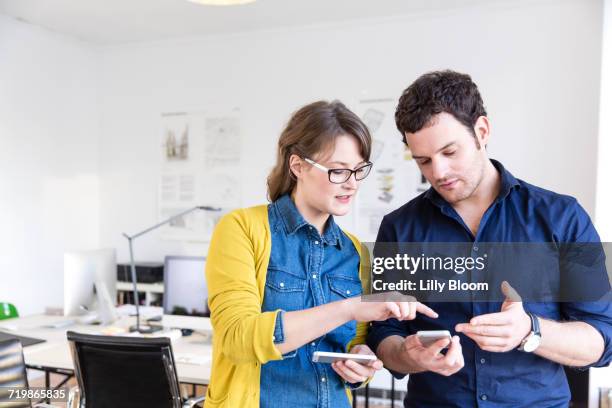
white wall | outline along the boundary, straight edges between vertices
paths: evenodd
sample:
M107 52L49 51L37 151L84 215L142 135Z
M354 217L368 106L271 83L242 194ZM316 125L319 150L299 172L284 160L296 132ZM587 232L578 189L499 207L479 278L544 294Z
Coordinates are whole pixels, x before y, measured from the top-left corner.
M610 188L612 175L612 133L612 93L612 0L605 0L604 14L603 18L604 22L602 52L601 85L599 129L598 164L596 215L596 224L602 239L608 242L612 241L612 189Z
M244 167L235 170L242 176L243 206L265 202L265 178L273 162L276 139L290 113L303 104L321 98L339 98L353 107L360 98L397 97L418 75L433 69L450 68L470 73L481 89L494 129L490 148L491 156L500 159L518 177L556 191L576 196L591 215L594 211L601 38L601 0L534 1L512 1L505 5L457 8L442 15L425 14L383 20L270 31L107 48L103 50L102 109L102 135L100 147L100 234L102 245L118 246L120 258L127 259L127 246L119 233L136 231L155 222L159 165L160 112L237 105L242 109ZM153 235L137 243L137 258L144 260L161 259L167 253L204 253L205 247L163 242Z
M63 281L63 252L68 249L89 248L97 247L99 238L98 154L99 122L97 99L97 54L90 46L65 36L7 18L0 15L0 224L0 300L14 303L22 314L42 312L45 306L62 305Z

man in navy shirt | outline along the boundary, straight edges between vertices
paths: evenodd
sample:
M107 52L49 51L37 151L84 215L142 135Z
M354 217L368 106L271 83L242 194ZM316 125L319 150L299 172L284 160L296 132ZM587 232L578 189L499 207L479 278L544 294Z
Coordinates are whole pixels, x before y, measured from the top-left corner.
M508 407L560 407L569 405L570 394L563 366L584 367L609 365L612 358L612 309L610 301L522 302L513 288L505 281L500 288L506 298L504 302L437 302L434 307L441 317L435 319L419 316L413 321L390 320L372 323L367 344L398 378L410 373L407 396L404 402L406 407L471 407L475 406ZM599 237L587 214L574 198L542 189L515 178L498 162L488 158L486 148L490 135L490 124L477 87L468 75L447 71L424 74L403 92L396 111L396 123L421 171L432 187L427 191L383 218L376 242L455 242L472 243L472 252L477 253L479 242L552 242L556 243L599 242ZM415 335L417 330L448 330L456 333L451 340L442 339L425 348ZM606 275L605 267L591 272Z

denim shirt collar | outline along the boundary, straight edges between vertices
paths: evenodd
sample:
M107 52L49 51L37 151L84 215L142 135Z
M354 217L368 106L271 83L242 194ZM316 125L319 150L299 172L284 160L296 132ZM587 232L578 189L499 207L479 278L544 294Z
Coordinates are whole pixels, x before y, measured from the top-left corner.
M276 200L273 204L277 209L281 217L287 234L293 234L302 228L311 226L303 217L299 212L289 194L285 194ZM321 238L327 245L336 245L341 249L340 231L331 214L326 223L323 234Z
M501 176L501 186L499 194L495 201L497 202L501 201L507 197L514 187L520 187L518 180L498 161L493 159L489 159ZM436 205L441 208L449 205L438 193L432 186L426 191L424 196L434 203Z

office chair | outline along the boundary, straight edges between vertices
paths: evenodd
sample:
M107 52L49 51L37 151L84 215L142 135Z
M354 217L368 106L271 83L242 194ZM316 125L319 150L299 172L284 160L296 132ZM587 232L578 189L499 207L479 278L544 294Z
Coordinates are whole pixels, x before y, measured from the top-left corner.
M12 407L31 407L31 400L20 402L12 402L8 403L10 395L9 388L20 388L27 389L28 387L26 368L23 355L21 343L17 340L7 340L0 343L0 402L0 406L4 405Z
M29 389L27 378L27 373L24 359L22 346L19 340L15 339L0 341L0 407L20 408L24 407L31 408L32 404L30 400L11 400L10 389ZM51 404L34 404L34 408L54 408Z
M186 400L181 397L179 383L170 338L142 338L92 335L82 334L70 331L66 334L70 345L79 390L72 390L68 406L72 406L76 400L78 408L182 408L193 407L204 401L204 396Z

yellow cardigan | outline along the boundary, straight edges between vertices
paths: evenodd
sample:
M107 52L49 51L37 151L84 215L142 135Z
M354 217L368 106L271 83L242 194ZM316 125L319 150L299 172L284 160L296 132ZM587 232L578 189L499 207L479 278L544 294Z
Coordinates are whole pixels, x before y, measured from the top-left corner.
M273 334L278 311L261 312L268 264L272 247L267 205L263 205L234 211L222 217L213 234L206 263L206 274L213 331L213 354L211 378L205 401L205 408L229 407L246 408L258 408L260 399L260 377L261 365L274 360L281 360L282 356L273 343ZM361 276L363 291L368 292L367 272L359 241L353 236L347 233L361 257ZM348 351L352 345L365 343L368 323L358 323L356 335L347 346Z

